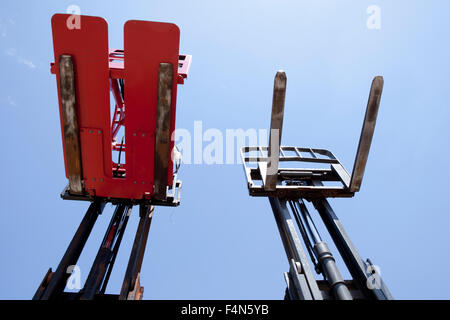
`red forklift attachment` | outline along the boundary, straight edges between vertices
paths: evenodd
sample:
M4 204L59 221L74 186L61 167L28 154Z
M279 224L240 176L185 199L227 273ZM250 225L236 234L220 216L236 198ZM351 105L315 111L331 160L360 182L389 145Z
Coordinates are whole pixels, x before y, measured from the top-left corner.
M174 146L172 135L175 127L177 84L183 84L188 75L191 59L190 55L179 55L179 42L180 32L176 24L131 20L124 25L124 50L108 49L108 26L106 21L100 17L82 16L79 30L67 28L68 14L54 14L52 22L55 62L51 66L51 72L56 74L57 81L66 175L70 182L61 195L64 199L87 200L102 198L106 201L118 202L127 199L162 205L179 205L178 189L182 186L174 174L171 153ZM120 143L116 136L124 129L124 137ZM111 95L114 100L114 112L111 118Z

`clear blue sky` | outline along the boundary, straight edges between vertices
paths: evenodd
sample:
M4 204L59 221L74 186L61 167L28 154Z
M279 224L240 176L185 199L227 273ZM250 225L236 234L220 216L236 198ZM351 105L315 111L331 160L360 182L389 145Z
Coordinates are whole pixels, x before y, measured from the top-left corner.
M395 298L432 299L448 298L449 277L444 277L450 263L449 169L448 93L450 89L449 1L152 1L80 1L1 1L0 6L0 92L2 156L0 247L0 298L30 299L48 268L56 267L87 208L87 203L64 201L58 195L66 183L64 171L55 76L48 69L53 57L50 18L55 13L64 13L71 3L80 6L82 14L101 16L108 20L111 47L122 47L124 22L130 19L174 22L181 28L181 52L194 55L190 76L178 94L177 126L192 130L194 120L203 120L203 128L267 128L269 124L273 79L276 70L285 69L288 79L283 144L329 148L351 171L371 80L376 75L384 75L385 85L376 130L361 192L353 199L331 200L332 205L361 254L380 266L384 279ZM181 206L177 208L157 208L142 269L145 299L254 299L282 299L285 286L283 274L288 266L268 201L249 197L241 164L231 165L184 165L179 172L184 183ZM98 221L79 264L85 280L113 209L109 205ZM134 210L109 287L110 292L119 292L138 217ZM373 3L381 7L381 30L368 30L366 8Z

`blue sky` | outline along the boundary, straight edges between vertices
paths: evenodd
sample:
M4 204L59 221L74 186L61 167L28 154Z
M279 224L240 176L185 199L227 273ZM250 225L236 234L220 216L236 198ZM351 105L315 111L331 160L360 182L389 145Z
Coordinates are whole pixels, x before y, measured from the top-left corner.
M55 76L50 74L49 65L53 58L50 18L55 13L64 13L69 5L79 5L82 14L102 16L109 22L110 47L123 47L123 23L131 19L172 22L181 28L180 52L194 55L189 79L178 91L177 127L193 130L194 120L203 120L203 129L269 128L273 75L279 68L286 71L288 79L283 139L282 144L331 149L350 171L352 167L371 81L375 75L384 75L385 84L377 125L361 191L352 199L330 200L333 207L362 256L380 266L383 278L395 297L401 299L448 299L450 280L443 276L450 262L448 162L450 155L448 146L450 113L447 103L450 86L450 47L447 42L450 31L449 1L129 1L2 1L0 7L0 92L2 155L0 246L0 299L30 299L48 268L56 267L87 208L87 204L60 200L59 194L65 183ZM241 165L203 165L183 165L179 174L183 181L182 204L177 208L156 208L141 278L145 299L282 299L285 286L282 273L289 269L267 198L249 198ZM138 219L135 207L117 260L108 291L119 292ZM84 281L113 210L109 205L100 217L79 263ZM368 30L366 8L373 3L381 8L381 30Z

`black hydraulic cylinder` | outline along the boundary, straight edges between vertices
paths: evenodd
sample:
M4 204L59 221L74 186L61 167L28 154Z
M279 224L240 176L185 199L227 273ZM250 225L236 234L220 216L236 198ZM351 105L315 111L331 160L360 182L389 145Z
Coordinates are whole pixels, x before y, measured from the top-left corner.
M114 251L113 244L118 237L121 230L120 225L124 218L124 214L128 214L128 205L120 204L117 206L99 250L90 271L84 287L81 293L81 300L93 300L95 296L100 290L109 266L112 260ZM116 244L120 246L120 243Z
M66 282L70 275L67 272L69 266L76 264L96 221L98 216L103 210L105 203L99 202L93 202L90 206L86 213L66 251L51 279L47 287L41 297L34 296L32 300L45 300L54 299L63 292L66 284Z
M335 260L328 247L325 242L319 242L314 245L314 249L317 255L317 257L327 280L336 299L341 300L352 300L353 298L344 281L336 265Z
M124 210L129 210L125 214L121 229L119 232L116 242L112 251L112 257L110 262L109 263L107 271L105 276L100 290L100 294L105 294L107 285L113 269L114 265L122 239L124 235L126 226L128 222L129 218L129 212L131 212L132 206L130 206Z
M326 279L329 284L334 295L337 300L352 300L353 298L344 281L337 267L333 256L326 243L322 241L319 233L315 225L303 200L299 200L298 203L302 217L303 223L308 231L313 241L315 253L323 271Z
M370 275L366 271L366 266L359 254L347 235L345 230L326 199L313 200L313 203L319 213L335 244L341 255L355 282L355 283L367 299L382 300L392 300L393 298L391 294L381 278L380 281L380 288L369 289L367 283Z

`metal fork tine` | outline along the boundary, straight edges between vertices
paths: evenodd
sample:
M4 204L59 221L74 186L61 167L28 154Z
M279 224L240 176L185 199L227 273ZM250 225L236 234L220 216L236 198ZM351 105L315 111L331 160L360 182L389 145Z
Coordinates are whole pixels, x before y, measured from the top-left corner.
M359 191L361 185L370 148L375 128L378 111L384 83L383 77L378 76L373 79L363 125L359 142L357 153L355 159L349 190L355 192Z
M280 148L282 132L284 113L285 98L287 78L285 72L280 70L277 73L274 80L274 84L273 99L271 119L268 155L267 171L266 176L266 182L264 185L264 189L268 191L273 191L276 189L278 168Z

